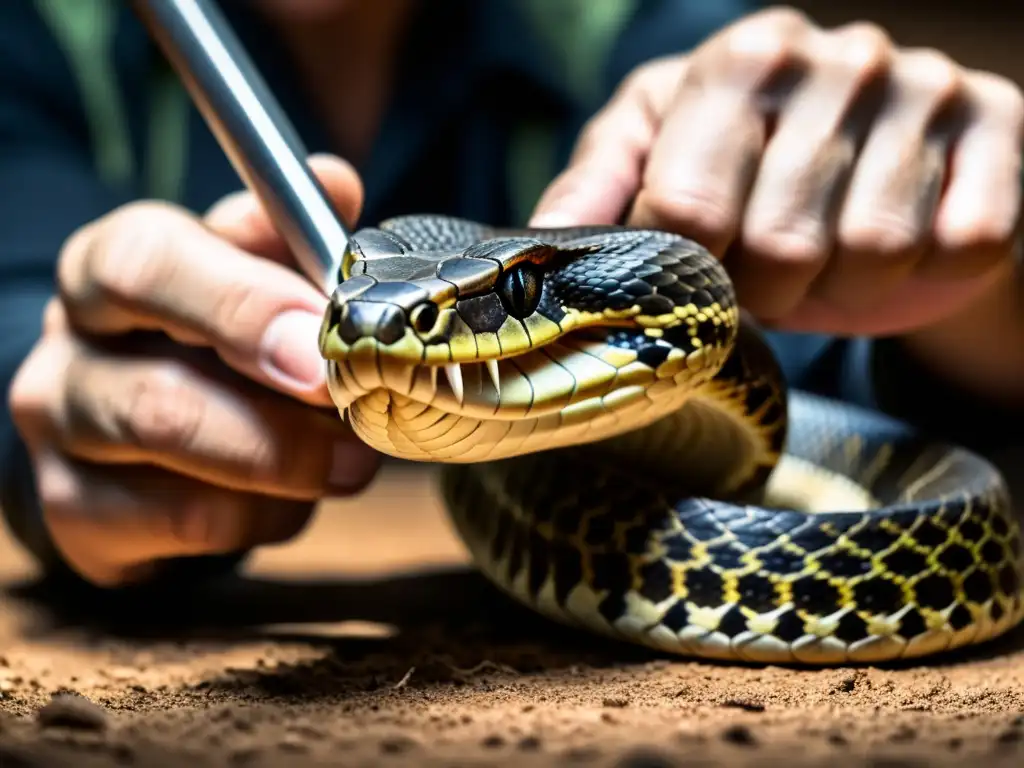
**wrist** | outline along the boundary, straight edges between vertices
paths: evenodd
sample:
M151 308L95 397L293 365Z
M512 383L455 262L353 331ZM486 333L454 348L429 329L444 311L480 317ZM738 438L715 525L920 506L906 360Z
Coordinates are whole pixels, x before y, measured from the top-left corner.
M898 345L925 370L949 384L977 397L991 400L1000 405L1019 407L1024 404L1024 270L1017 262L1006 265L979 296L962 309L936 323L898 337Z

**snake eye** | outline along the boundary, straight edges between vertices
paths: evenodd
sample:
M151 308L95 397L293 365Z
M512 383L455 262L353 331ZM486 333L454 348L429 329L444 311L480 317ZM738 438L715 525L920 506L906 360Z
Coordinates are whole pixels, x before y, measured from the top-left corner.
M412 310L410 320L413 328L419 333L423 334L427 333L433 329L439 317L439 310L433 302L427 301L418 305Z
M503 274L500 280L498 287L501 299L508 313L518 319L522 319L532 314L536 309L540 301L542 284L540 275L535 267L529 262L523 262Z

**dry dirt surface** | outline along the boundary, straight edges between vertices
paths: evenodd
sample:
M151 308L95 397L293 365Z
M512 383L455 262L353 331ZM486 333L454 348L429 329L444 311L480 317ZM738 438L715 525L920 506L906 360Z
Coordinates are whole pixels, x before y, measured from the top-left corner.
M3 612L0 616L0 767L37 766L517 765L632 766L809 766L910 768L985 763L988 768L1024 765L1024 632L967 655L938 659L925 666L804 671L772 667L739 667L666 658L559 628L518 608L487 585L471 568L442 514L429 474L394 466L368 494L353 502L327 505L300 540L256 556L243 579L204 590L200 595L177 594L145 603L54 591L35 581L23 557L6 543L2 545Z

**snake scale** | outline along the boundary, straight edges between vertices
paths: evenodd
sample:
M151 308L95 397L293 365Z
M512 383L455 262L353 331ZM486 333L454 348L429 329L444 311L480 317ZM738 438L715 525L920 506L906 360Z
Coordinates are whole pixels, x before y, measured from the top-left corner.
M1004 479L990 463L968 450L928 439L901 421L789 388L764 336L739 307L724 265L697 243L672 234L619 227L502 230L457 218L413 215L359 230L351 240L319 337L334 403L362 440L387 455L440 465L442 496L454 525L480 569L505 592L552 619L671 653L719 660L820 665L919 657L992 639L1018 623L1024 615L1020 534Z

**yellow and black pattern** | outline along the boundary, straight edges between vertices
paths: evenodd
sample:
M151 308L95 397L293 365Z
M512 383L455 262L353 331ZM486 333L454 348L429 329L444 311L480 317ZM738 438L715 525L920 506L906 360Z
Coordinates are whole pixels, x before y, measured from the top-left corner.
M503 589L551 618L685 655L763 662L825 664L922 656L989 639L1017 624L1023 615L1020 538L1003 479L986 461L964 450L928 442L897 421L785 388L777 362L759 333L739 313L728 277L717 260L696 243L664 233L615 228L500 231L446 217L405 217L357 233L321 332L320 346L328 362L332 395L359 435L378 449L399 457L442 463L443 493L454 522L481 569Z

